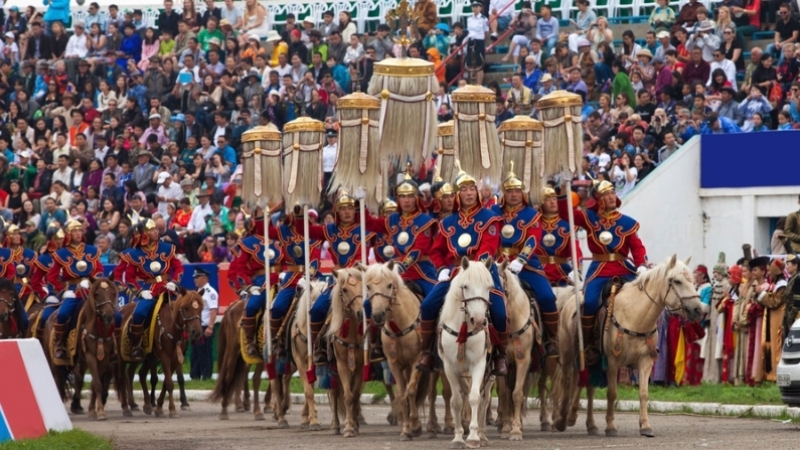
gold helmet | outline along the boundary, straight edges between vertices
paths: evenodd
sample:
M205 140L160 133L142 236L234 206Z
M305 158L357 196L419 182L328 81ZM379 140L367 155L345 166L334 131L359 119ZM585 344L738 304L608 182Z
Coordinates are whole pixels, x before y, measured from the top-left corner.
M14 234L18 234L20 233L20 229L17 225L13 224L10 224L5 230L5 234L7 235Z
M509 171L502 185L503 190L506 191L516 189L522 190L524 186L522 181L513 171L514 167L514 163L512 160L509 164Z
M381 205L380 209L380 213L383 214L396 212L398 208L398 206L396 202L392 200L387 198Z
M143 222L142 228L144 231L148 231L152 230L156 228L156 224L155 223L152 219L148 218Z
M598 182L594 180L593 187L595 196L598 197L608 192L614 192L614 186L610 181L605 180Z
M78 221L73 219L74 220L70 220L66 223L65 228L66 232L69 233L75 230L83 230L84 228L82 224Z
M341 207L346 206L355 206L355 201L356 199L352 196L348 194L346 190L341 190L334 203L335 210Z
M395 192L397 196L409 195L410 196L416 196L418 192L418 186L411 176L410 173L411 164L409 163L402 182L396 187Z
M473 177L462 170L459 160L456 160L455 163L458 170L454 182L456 187L459 189L463 186L471 184L477 187L477 181Z
M540 203L543 203L547 198L556 197L557 197L557 194L555 190L549 186L545 186L542 190L540 199Z

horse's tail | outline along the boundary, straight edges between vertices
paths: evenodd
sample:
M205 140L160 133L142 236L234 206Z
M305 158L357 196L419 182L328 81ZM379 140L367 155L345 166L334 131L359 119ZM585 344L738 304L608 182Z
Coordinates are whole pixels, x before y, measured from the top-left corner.
M116 362L112 364L111 375L113 380L114 390L119 401L124 404L127 400L128 386L128 379L126 375L126 364L118 354Z
M415 396L415 403L418 408L423 406L424 402L427 398L429 393L429 389L435 389L435 383L432 387L430 381L431 373L427 371L418 371L420 375ZM391 389L388 386L387 389Z
M223 400L230 398L234 391L238 380L248 367L245 363L238 350L238 341L234 336L238 331L233 318L233 313L229 317L227 314L223 320L220 332L218 336L218 377L217 382L207 400L213 403L217 403Z
M556 366L552 381L552 388L553 412L555 428L559 431L564 431L566 428L566 423L575 394L575 389L580 389L577 384L577 373L575 365L570 357L570 359L560 361ZM546 377L546 374L541 375Z

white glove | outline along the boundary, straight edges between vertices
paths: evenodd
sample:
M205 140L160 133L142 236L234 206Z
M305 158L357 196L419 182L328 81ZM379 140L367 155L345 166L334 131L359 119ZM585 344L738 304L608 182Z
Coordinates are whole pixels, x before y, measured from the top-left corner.
M171 281L166 284L166 289L171 292L175 292L177 289L177 284Z
M139 295L140 297L141 298L147 300L152 300L153 298L152 292L149 290L142 290Z
M355 194L356 199L363 200L366 196L366 191L364 188L360 187L356 189Z
M278 278L280 282L283 282L286 276L286 272L280 272Z
M72 299L76 298L74 291L65 291L63 295L63 299Z
M642 274L648 271L648 269L646 266L642 265L637 268L637 276Z
M523 267L523 263L519 260L515 258L507 267L508 269L515 274L519 274Z
M448 281L450 277L450 269L442 269L439 274L438 279L438 281Z
M49 294L50 292L48 287L46 286L42 286L42 290L46 293L44 294Z
M83 279L79 284L79 286L83 289L88 290L90 287L91 286L89 280Z
M57 304L60 302L58 298L57 297L53 295L48 295L50 296L47 296L44 303L47 304ZM65 293L65 297L66 299L66 295Z
M299 281L298 279L297 287L303 289L305 289L307 285L306 286L306 281L305 277L302 277Z
M259 287L257 286L251 286L249 289L249 294L255 296L260 295L261 291Z
M325 241L324 241L322 245L322 249L326 251L330 248L330 244L327 240Z

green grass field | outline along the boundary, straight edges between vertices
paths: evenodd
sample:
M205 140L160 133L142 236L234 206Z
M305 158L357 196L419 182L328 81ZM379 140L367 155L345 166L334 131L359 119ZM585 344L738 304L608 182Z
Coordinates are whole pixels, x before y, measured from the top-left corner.
M40 438L15 441L8 441L0 444L0 450L89 450L109 450L113 449L113 445L111 441L77 429L66 432L50 432L45 436Z

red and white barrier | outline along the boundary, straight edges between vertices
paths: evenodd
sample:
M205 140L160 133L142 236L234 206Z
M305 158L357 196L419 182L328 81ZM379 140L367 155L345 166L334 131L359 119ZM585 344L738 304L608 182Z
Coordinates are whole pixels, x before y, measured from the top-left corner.
M41 437L49 431L66 431L72 429L71 421L60 398L40 343L34 339L16 339L12 340L0 340L0 436L1 441Z

